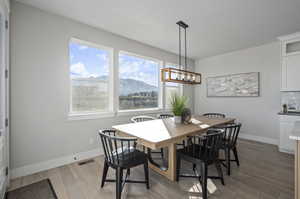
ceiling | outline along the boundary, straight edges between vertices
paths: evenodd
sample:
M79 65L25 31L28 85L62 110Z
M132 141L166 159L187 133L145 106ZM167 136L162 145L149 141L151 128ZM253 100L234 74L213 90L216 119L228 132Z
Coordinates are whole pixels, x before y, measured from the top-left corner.
M277 36L293 33L300 30L300 0L17 0L19 1L47 11L73 19L80 22L106 30L143 43L169 51L174 53L178 53L178 28L175 23L179 20L183 20L191 26L188 29L188 56L195 59L211 56L266 43L276 40Z

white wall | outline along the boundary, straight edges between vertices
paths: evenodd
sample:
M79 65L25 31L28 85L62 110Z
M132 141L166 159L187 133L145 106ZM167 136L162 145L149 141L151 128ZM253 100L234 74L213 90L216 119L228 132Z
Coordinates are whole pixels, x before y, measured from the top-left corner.
M247 138L272 143L277 143L279 134L279 125L277 113L280 111L280 46L278 42L274 42L266 45L242 50L226 54L208 58L196 61L196 71L202 73L203 77L203 84L195 87L195 93L194 97L195 107L195 112L201 114L207 112L219 112L224 113L230 117L237 118L243 124L241 135ZM244 73L245 72L260 72L260 88L261 96L257 97L206 97L206 78L222 75L240 73Z
M113 124L128 123L130 116L97 119L93 120L69 121L67 120L69 101L69 79L68 44L71 37L74 37L107 46L112 47L117 51L122 50L167 61L173 63L177 63L177 56L168 52L139 43L71 20L66 18L50 14L32 7L27 6L20 3L12 2L11 31L11 166L16 172L15 176L21 175L24 170L29 169L33 173L36 166L42 169L48 164L59 164L64 161L61 157L69 157L73 154L98 149L99 145L97 139L97 130L103 128L110 128ZM193 106L193 91L192 87L185 87L184 94L191 97L191 106ZM89 144L90 138L95 140L94 144ZM193 71L194 62L189 61ZM44 162L52 159L57 161L51 162Z

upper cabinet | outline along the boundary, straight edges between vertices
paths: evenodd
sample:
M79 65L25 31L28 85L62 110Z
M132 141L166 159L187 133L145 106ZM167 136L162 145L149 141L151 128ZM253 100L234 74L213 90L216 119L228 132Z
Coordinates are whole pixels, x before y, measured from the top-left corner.
M281 91L300 91L300 33L295 33L295 34L279 37L279 39L281 43Z

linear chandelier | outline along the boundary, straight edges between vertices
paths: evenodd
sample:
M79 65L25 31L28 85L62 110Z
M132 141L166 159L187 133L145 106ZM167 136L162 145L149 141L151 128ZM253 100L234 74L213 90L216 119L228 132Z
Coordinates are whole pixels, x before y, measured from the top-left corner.
M199 73L192 72L187 70L187 43L186 30L189 26L185 23L183 21L179 21L175 24L177 24L179 28L179 68L181 69L173 68L165 68L161 69L161 81L164 82L172 82L186 84L201 84L201 74ZM182 44L181 37L181 30L184 29L184 66L182 65L181 44Z

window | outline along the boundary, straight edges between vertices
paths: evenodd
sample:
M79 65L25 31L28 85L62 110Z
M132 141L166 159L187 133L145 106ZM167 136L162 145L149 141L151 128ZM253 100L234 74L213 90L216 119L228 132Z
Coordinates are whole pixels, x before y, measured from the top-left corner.
M165 107L166 109L170 109L171 108L170 99L173 93L178 93L176 94L180 95L182 94L181 90L182 90L181 84L176 83L172 82L166 82L165 85ZM174 64L167 63L165 66L165 68L179 68L178 65Z
M111 111L112 104L110 99L112 95L109 93L111 80L111 74L110 68L112 57L112 50L106 47L102 47L88 42L81 41L73 38L69 44L70 69L71 89L71 99L70 112L75 114L82 113L88 113L107 112Z
M159 61L123 52L120 52L119 57L119 110L129 110L157 108L159 107L160 86L159 81L159 73L161 62Z

